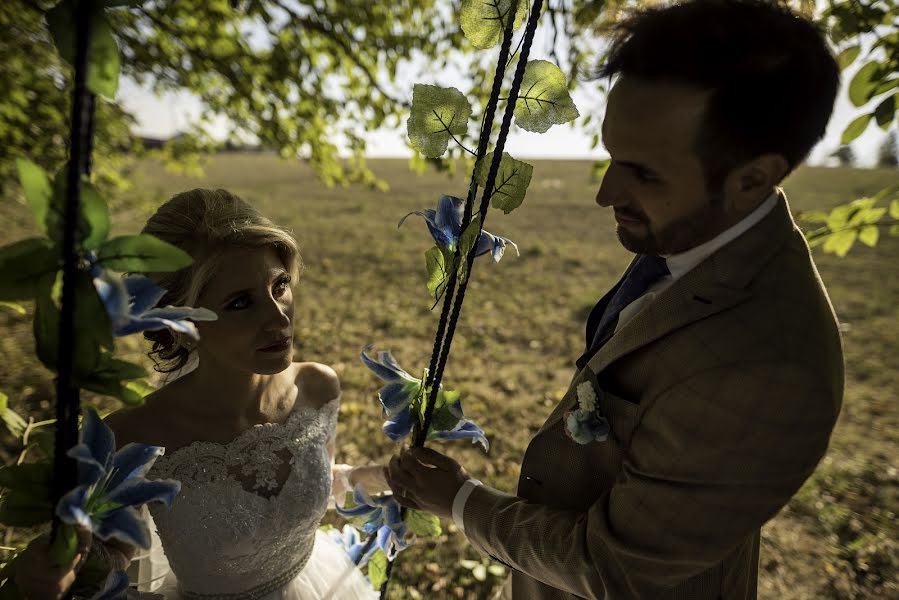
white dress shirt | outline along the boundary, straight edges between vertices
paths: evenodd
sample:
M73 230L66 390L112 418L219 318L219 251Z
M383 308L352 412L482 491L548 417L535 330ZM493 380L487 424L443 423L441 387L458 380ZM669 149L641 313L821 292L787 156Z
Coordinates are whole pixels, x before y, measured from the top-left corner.
M656 282L641 296L622 309L615 328L616 332L665 289L720 248L734 240L760 221L775 207L780 196L780 189L776 190L752 212L737 223L710 240L685 251L676 254L664 255L670 274ZM465 503L476 485L482 485L480 481L469 478L462 486L455 496L452 508L453 521L464 534L463 516Z

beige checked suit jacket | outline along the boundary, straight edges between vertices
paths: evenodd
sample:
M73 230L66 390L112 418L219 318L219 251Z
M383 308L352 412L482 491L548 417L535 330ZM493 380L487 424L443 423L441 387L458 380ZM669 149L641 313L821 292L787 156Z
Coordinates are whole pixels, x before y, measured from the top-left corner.
M502 596L520 600L605 599L747 600L756 598L760 527L786 504L823 457L842 403L843 361L837 319L804 239L792 219L785 199L746 233L724 246L658 295L593 355L582 356L568 391L525 450L517 496L483 486L475 487L464 508L466 535L477 549L513 569ZM576 386L588 380L597 388L598 406L613 428L606 441L580 445L564 436L562 415L576 404Z

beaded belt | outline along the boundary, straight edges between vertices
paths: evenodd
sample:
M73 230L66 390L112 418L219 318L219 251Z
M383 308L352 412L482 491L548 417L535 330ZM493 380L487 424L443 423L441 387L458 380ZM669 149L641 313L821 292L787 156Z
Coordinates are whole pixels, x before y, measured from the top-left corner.
M255 600L264 596L280 588L286 584L299 574L305 566L309 559L311 552L304 559L274 579L247 590L235 593L214 593L210 594L191 592L183 589L181 593L184 598L202 600Z

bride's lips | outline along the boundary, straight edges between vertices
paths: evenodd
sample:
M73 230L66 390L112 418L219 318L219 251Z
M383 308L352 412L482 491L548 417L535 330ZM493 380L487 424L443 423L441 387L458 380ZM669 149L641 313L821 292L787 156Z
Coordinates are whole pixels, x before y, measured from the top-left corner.
M289 336L283 338L277 342L271 345L258 349L259 351L264 352L280 352L288 349L290 346L292 338Z

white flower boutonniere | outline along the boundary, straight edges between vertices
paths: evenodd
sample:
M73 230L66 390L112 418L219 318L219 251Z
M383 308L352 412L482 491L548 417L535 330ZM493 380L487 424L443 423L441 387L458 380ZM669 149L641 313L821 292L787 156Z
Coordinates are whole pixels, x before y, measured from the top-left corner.
M567 436L578 444L585 444L595 441L605 441L610 431L610 425L607 419L598 413L596 390L589 381L585 381L578 385L576 392L578 401L577 408L569 411L565 414L565 431Z

